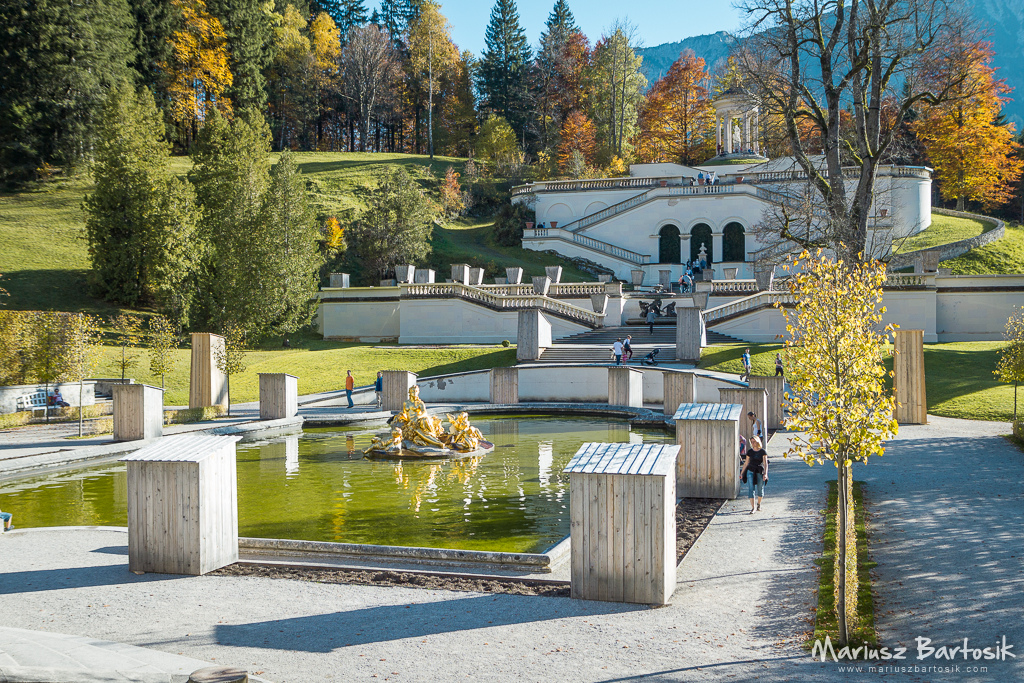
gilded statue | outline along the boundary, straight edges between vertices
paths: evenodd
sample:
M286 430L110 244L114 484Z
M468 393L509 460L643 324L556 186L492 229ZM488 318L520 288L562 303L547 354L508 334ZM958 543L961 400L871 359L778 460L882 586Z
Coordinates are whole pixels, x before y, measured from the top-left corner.
M391 420L392 428L390 439L375 436L365 453L372 456L427 457L444 457L459 456L471 453L478 455L493 450L493 444L484 440L481 431L471 425L467 413L448 414L449 427L446 432L441 419L428 414L424 402L420 399L418 385L409 389L408 400L404 402L402 410Z
M447 415L450 424L448 434L449 438L448 442L449 446L457 450L468 451L474 450L479 447L479 442L484 439L480 430L470 425L468 413L464 412Z

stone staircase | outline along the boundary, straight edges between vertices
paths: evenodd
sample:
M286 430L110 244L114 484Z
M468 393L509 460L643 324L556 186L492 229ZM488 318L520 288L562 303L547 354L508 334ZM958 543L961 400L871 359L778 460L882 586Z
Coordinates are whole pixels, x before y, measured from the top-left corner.
M607 363L614 362L611 349L614 342L618 339L624 339L628 335L632 335L633 363L638 363L646 355L656 348L660 350L658 361L674 361L676 328L674 324L656 324L652 335L648 330L647 325L633 325L601 328L581 333L557 340L543 351L538 362L545 363ZM707 335L708 344L744 343L741 340L708 330Z

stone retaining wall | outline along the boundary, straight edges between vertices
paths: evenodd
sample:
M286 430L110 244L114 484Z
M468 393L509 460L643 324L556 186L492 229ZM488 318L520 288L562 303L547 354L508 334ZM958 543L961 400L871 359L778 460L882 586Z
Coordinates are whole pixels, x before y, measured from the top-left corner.
M977 236L954 242L896 255L889 262L890 271L899 270L906 267L912 267L917 257L926 252L939 251L939 263L960 256L969 251L989 244L1005 236L1005 224L1001 219L971 213L955 211L937 208L933 208L933 213L948 216L976 220L995 225L995 227Z

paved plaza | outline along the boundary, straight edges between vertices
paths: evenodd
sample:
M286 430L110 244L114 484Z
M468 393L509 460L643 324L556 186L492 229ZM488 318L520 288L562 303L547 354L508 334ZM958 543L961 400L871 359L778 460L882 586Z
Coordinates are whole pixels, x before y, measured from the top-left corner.
M127 571L127 534L111 530L32 530L11 532L0 539L5 572L0 589L0 625L115 641L203 661L246 667L269 681L372 680L784 681L857 680L835 664L814 662L800 646L813 621L825 484L834 471L776 458L763 513L748 516L745 498L727 503L680 565L677 589L669 607L657 608L553 598L326 584L252 577L133 575ZM956 645L965 638L986 647L1005 634L1008 644L1023 643L1024 574L1018 531L1024 522L1024 481L1010 474L1024 469L1024 455L1003 438L1007 425L934 418L928 426L904 427L884 457L856 470L856 478L867 482L881 643L910 647L904 666L948 664L916 660L915 636L932 638L934 644ZM877 678L914 681L1008 681L1024 679L1024 663L989 661L986 673L869 674ZM781 434L772 441L770 452L781 452L786 442Z

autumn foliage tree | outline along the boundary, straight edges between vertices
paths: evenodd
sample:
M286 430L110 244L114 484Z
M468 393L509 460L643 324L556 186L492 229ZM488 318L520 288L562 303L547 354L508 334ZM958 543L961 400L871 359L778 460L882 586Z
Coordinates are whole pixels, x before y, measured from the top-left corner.
M962 69L969 75L955 89L949 99L935 106L927 107L912 127L921 142L932 165L944 199L957 201L957 210L963 211L967 200L978 202L987 208L1003 204L1011 198L1013 185L1021 176L1024 162L1015 156L1014 124L1001 124L997 118L1010 90L1004 79L997 79L991 63L993 52L990 43L979 41L962 51L939 51L926 64L924 80L940 80L951 70Z
M219 20L207 11L204 0L172 0L172 5L180 11L182 28L174 32L172 39L172 60L160 66L171 74L169 89L171 119L181 127L187 145L189 145L206 110L212 106L224 113L230 111L230 101L222 94L234 82L229 66L229 56L225 32Z
M573 111L566 119L561 130L561 143L559 147L559 167L563 172L567 172L575 152L581 154L585 162L592 165L594 162L597 149L596 134L596 128L593 122L581 111Z
M459 173L455 172L453 167L449 166L446 170L445 176L440 186L441 209L444 216L450 219L456 217L464 210L465 206L459 181Z
M691 165L704 161L715 153L714 115L708 85L709 79L703 59L697 58L691 50L687 50L674 62L665 76L657 81L648 92L639 120L639 157L648 162L661 162L668 161Z
M856 534L854 523L852 491L852 466L855 461L866 463L870 456L883 456L886 441L896 435L895 398L885 385L884 355L891 326L877 332L885 308L879 306L886 275L885 264L876 261L831 259L819 251L812 255L805 251L793 267L789 286L795 300L795 308L781 308L788 324L785 346L787 377L790 389L785 395L789 416L786 427L796 433L786 454L801 458L810 466L828 461L836 465L838 476L838 500L835 581L835 601L841 642L845 644L856 625L857 603Z

